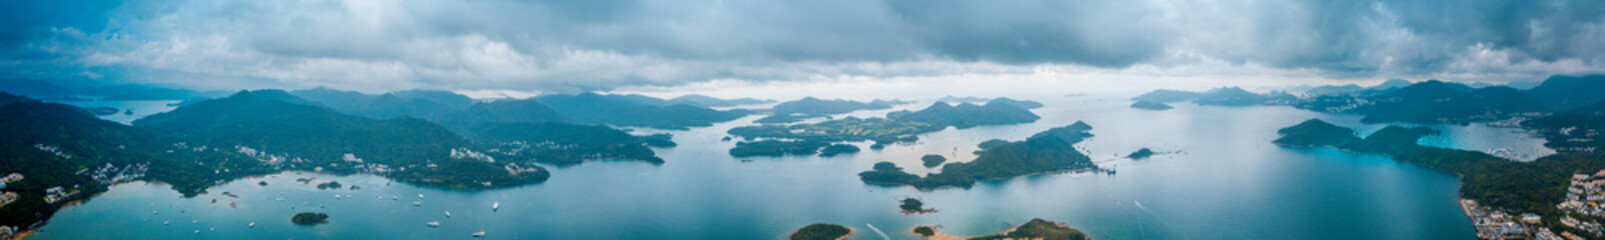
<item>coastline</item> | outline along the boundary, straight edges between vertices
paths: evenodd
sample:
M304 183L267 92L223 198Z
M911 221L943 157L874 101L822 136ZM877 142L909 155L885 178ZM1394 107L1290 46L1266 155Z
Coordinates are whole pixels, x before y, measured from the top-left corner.
M856 233L857 229L853 227L842 226L848 229L849 231L848 233L842 236L835 239L836 240L845 240L852 236L852 235ZM801 229L797 229L799 230L794 230L793 232L786 234L788 240L792 236L801 231Z

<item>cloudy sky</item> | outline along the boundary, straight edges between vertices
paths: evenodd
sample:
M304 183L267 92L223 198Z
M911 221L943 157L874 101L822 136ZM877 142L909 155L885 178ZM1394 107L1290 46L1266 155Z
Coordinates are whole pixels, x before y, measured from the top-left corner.
M1133 0L1051 1L1019 0L959 1L936 0L684 1L634 0L523 1L481 0L176 0L168 1L0 0L0 79L40 79L67 85L137 83L199 89L332 87L373 92L403 89L504 89L524 91L566 91L677 88L717 88L724 85L809 84L849 82L885 82L916 85L925 80L1060 82L1077 81L1102 83L1183 81L1197 85L1365 83L1394 78L1497 82L1540 79L1551 74L1591 74L1605 70L1605 1L1350 1L1248 0L1154 1Z

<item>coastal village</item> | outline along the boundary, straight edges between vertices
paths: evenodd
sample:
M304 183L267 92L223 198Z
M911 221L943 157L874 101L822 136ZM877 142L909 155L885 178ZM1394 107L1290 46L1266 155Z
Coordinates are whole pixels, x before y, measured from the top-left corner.
M1580 236L1568 231L1552 230L1542 225L1542 217L1535 213L1512 214L1500 209L1495 209L1479 205L1475 200L1461 199L1460 204L1472 221L1477 231L1477 236L1482 239L1566 239L1573 240L1605 237L1605 228L1593 219L1597 217L1605 217L1605 207L1600 207L1600 202L1605 201L1605 191L1601 191L1605 185L1605 169L1593 174L1574 174L1571 178L1565 199L1555 207L1567 213L1557 221L1566 227L1583 231L1587 236ZM1574 216L1585 216L1580 218Z
M17 201L19 197L18 193L10 191L5 191L8 184L23 180L25 176L19 173L10 173L0 178L0 208ZM11 239L17 234L18 230L16 227L10 226L0 226L0 239Z

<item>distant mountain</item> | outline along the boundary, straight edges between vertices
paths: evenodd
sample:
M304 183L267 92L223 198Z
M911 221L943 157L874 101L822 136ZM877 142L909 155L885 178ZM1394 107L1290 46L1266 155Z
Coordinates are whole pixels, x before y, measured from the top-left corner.
M0 91L23 96L42 97L51 97L72 95L73 91L61 86L55 84L48 81L31 79L0 79Z
M1555 110L1565 110L1605 101L1605 75L1573 76L1565 76L1557 75L1544 80L1543 83L1527 91L1530 95L1537 96Z
M1271 99L1267 96L1251 92L1238 87L1224 87L1210 90L1201 94L1193 101L1198 104L1203 105L1238 106L1246 106L1262 104L1267 102Z
M604 126L587 126L558 123L509 123L492 127L478 134L479 139L496 145L499 152L521 159L532 159L537 162L563 166L576 165L588 160L625 159L643 161L656 164L663 164L663 159L656 157L654 151L647 147L653 143L652 137L662 137L665 142L668 135L643 137L631 135L625 132Z
M580 123L646 127L665 129L683 129L691 127L710 126L714 123L733 120L748 115L751 111L741 110L732 110L722 111L682 104L671 104L664 100L638 95L605 95L593 93L586 93L575 95L544 95L531 98L546 105L557 112Z
M742 105L747 105L768 103L775 102L772 100L764 100L749 98L723 99L703 95L691 94L669 99L667 102L671 104L683 104L702 107L730 107Z
M37 100L15 95L5 92L0 92L0 106L1 106L13 103L24 102L33 102Z
M1133 101L1146 101L1162 103L1170 103L1188 101L1195 99L1201 96L1201 93L1185 91L1164 89L1160 89L1132 98Z
M429 117L465 108L474 101L463 96L441 91L425 91L417 90L402 92L373 95L350 91L343 91L320 87L311 89L290 91L291 95L318 103L343 113L379 119L383 119L403 116L424 117ZM447 101L451 104L436 101L436 100Z
M990 99L972 96L966 96L962 97L956 96L948 95L938 99L937 101L942 102L946 102L954 104L963 103L976 103L988 101Z
M1467 122L1477 120L1493 120L1504 114L1537 111L1544 109L1543 105L1533 96L1508 87L1491 87L1473 90L1464 85L1433 80L1418 83L1368 98L1373 104L1355 108L1353 112L1365 115L1363 121L1368 123L1397 121L1414 123Z
M435 115L429 119L465 135L477 134L490 128L509 123L574 123L574 120L560 114L546 105L531 99L505 100L476 103L462 110L453 112Z
M389 94L405 99L422 100L433 102L444 106L451 109L462 109L479 102L467 96L448 91L430 90L405 90L403 91L396 91Z
M533 165L520 165L516 162L498 163L480 153L480 148L443 127L417 118L403 117L381 120L341 114L300 99L280 90L242 91L229 97L201 102L134 121L135 126L155 128L172 132L192 143L225 148L247 148L262 154L278 156L287 160L279 164L292 169L316 168L334 172L369 172L415 184L456 188L479 189L526 184L545 181L549 174ZM535 169L528 172L507 169Z
M1365 88L1355 84L1347 84L1345 85L1328 85L1312 88L1304 91L1305 94L1313 96L1330 95L1350 94L1364 90Z
M1376 85L1369 87L1366 89L1375 90L1388 90L1405 87L1414 84L1414 83L1404 79L1390 79Z
M987 102L987 104L997 103L1002 104L1008 104L1017 106L1022 108L1031 109L1036 109L1045 106L1041 103L1036 101L1026 100L1017 100L1004 97L1000 97Z
M798 100L783 102L774 106L772 115L757 120L754 122L763 123L787 123L799 121L803 119L818 117L823 117L829 115L847 113L860 110L871 110L888 109L895 105L891 102L878 100L867 103L848 100L823 100L812 97L806 97Z
M996 125L1034 122L1041 118L1025 108L1012 103L992 102L985 105L977 105L969 103L964 103L954 106L942 102L938 102L925 109L915 112L900 111L887 114L887 118L909 121L918 121L943 126L953 126L961 129L984 125Z
M1163 103L1148 101L1137 101L1130 106L1131 108L1140 109L1160 111L1164 110L1168 110L1174 108L1171 106Z
M79 96L98 97L108 100L174 100L191 98L200 96L195 92L188 90L168 88L149 85L133 84L88 86L66 87L44 80L26 79L0 79L0 91L9 92L14 94L39 98L74 98Z
M1194 92L1160 89L1132 98L1133 101L1144 101L1160 103L1168 103L1186 101L1191 101L1200 105L1237 106L1245 106L1266 104L1281 105L1287 104L1297 100L1296 96L1280 91L1263 94L1254 93L1238 87L1222 87L1203 92Z

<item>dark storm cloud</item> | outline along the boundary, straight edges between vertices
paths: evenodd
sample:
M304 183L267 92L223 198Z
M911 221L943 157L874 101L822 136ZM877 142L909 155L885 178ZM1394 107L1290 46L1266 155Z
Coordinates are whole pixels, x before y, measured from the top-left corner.
M696 1L621 0L567 1L444 1L433 0L137 1L8 1L0 17L1 78L96 79L100 81L160 83L204 88L333 86L360 89L428 88L607 89L627 85L673 85L719 78L779 80L839 75L894 76L1020 72L1039 65L1077 65L1116 70L1139 65L1178 66L1216 61L1281 69L1310 69L1329 76L1362 77L1519 72L1527 75L1599 71L1605 59L1605 4L1600 1L1058 1L1027 0L965 1L940 0Z

